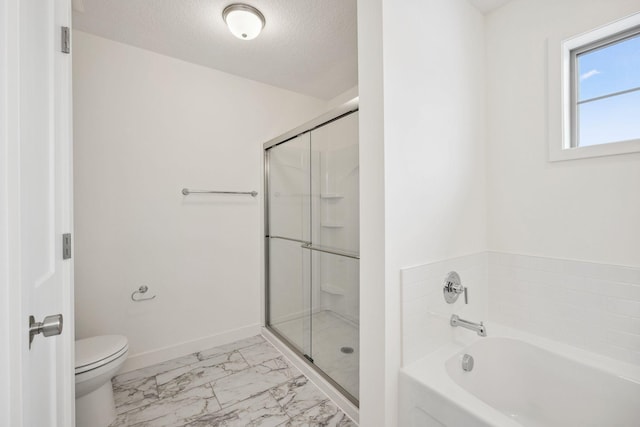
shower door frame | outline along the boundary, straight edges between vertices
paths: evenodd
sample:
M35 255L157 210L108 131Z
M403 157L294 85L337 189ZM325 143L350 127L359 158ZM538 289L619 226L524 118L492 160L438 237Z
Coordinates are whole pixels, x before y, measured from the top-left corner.
M299 136L312 131L354 113L358 112L358 97L321 116L263 144L264 170L264 273L264 327L277 338L303 361L334 387L354 405L359 408L359 400L355 397L313 362L312 356L307 355L294 345L284 336L269 324L270 314L270 265L269 248L270 244L269 213L269 179L270 175L269 156L269 149L289 141Z

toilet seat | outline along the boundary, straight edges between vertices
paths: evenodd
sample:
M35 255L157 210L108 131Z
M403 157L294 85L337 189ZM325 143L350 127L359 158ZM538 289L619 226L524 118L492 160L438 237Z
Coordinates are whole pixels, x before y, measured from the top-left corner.
M126 337L119 335L102 335L79 340L75 341L75 354L76 358L75 367L75 374L78 375L101 367L117 359L123 355L128 351L128 342Z

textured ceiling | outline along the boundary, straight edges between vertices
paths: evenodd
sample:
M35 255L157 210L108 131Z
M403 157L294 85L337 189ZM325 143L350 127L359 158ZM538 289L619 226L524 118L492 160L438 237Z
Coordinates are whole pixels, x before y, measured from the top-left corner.
M260 10L266 18L266 25L260 37L250 41L239 40L229 32L222 18L222 10L234 0L74 0L73 27L103 37L290 90L324 99L330 99L357 85L357 51L356 0L242 0L237 2L252 5Z

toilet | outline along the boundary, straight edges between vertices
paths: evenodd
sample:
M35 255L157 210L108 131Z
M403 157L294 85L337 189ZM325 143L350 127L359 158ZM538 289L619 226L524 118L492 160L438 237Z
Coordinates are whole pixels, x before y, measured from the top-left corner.
M102 335L75 341L75 386L76 408L76 427L107 427L115 420L116 414L111 380L119 370L128 355L128 341L125 336L117 335Z

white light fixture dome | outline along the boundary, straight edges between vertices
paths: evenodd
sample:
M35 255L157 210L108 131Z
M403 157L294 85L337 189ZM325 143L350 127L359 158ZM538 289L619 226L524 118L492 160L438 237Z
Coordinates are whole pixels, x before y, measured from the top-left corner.
M265 19L261 12L254 7L244 4L233 4L226 7L223 11L223 18L232 34L238 38L244 40L251 40L258 36L265 25Z

